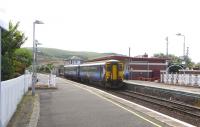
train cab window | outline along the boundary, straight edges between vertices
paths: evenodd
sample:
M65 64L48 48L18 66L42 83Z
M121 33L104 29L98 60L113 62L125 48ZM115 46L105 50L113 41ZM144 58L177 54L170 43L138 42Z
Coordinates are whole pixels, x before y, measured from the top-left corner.
M109 64L107 64L106 69L107 71L111 71L111 65Z
M118 70L121 71L123 71L123 67L122 64L119 64L118 66Z

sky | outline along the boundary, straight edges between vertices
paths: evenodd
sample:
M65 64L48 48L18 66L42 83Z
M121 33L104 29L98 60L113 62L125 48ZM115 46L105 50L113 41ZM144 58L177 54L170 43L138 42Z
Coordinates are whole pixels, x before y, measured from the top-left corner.
M128 55L128 48L131 47L131 56L143 55L145 52L151 56L155 53L166 53L166 37L169 37L169 54L173 54L179 56L183 56L183 44L184 40L183 36L176 36L177 32L185 35L185 41L186 47L189 47L189 57L195 62L200 62L199 54L200 54L199 46L200 38L200 0L0 0L0 14L5 15L5 19L15 22L20 21L20 30L24 32L28 38L23 47L32 47L33 42L32 38L33 34L33 22L36 20L41 20L46 24L40 25L36 25L36 39L42 44L41 47L55 48L74 51L90 51L103 53L104 52L111 52Z

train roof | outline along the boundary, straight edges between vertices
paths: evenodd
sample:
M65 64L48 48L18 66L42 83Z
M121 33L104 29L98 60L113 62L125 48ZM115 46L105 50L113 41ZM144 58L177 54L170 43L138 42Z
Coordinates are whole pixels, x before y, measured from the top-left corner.
M78 65L66 65L63 67L72 67L85 66L98 65L104 65L109 62L120 62L117 60L103 60L105 61L101 61L89 62Z
M86 63L79 65L81 66L85 66L98 65L105 65L106 62L100 62L96 63Z
M106 60L102 61L90 62L81 64L80 66L85 66L98 65L104 65L108 62L120 62L117 60Z
M77 64L75 65L69 64L71 65L66 65L63 67L72 67L85 66L98 65L104 65L109 62L119 62L119 60L105 60L101 61L89 62L78 65Z
M66 65L63 67L78 67L80 65L75 65L69 64L71 65Z

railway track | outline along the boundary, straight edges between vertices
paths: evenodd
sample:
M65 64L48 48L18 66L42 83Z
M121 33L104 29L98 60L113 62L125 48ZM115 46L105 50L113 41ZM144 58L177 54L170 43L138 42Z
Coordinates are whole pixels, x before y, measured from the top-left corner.
M177 112L184 113L186 115L188 115L194 117L200 118L200 108L195 106L193 106L180 102L172 100L169 100L153 96L147 95L141 93L125 90L123 91L112 91L113 93L117 93L117 94L125 96L133 99L137 99L143 101L156 105L158 105Z

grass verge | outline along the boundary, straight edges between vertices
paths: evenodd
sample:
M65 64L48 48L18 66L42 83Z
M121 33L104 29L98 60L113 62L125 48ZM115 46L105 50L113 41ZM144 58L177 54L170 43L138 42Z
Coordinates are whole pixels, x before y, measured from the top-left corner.
M17 109L13 116L9 122L7 127L27 127L28 123L29 124L32 112L33 112L34 103L36 100L36 96L32 96L30 90L28 93L27 91L27 95L26 93L19 104L18 103Z

